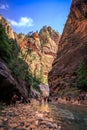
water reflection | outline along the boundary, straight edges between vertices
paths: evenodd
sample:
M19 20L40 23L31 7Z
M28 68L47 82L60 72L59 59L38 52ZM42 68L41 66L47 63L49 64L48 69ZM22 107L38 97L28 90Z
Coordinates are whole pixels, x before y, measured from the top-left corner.
M41 105L37 105L37 109L41 111L44 111L49 112L50 110L49 105L47 104L43 104Z
M50 104L49 107L50 107L52 111L50 112L52 112L52 116L56 118L55 119L59 122L61 122L61 123L66 129L67 130L87 130L87 120L86 122L87 118L87 111L86 107L77 106L69 105L65 105L61 104L55 105L55 106L54 108L54 104Z
M35 106L37 110L41 111L45 111L50 112L50 113L54 120L54 118L55 118L57 122L63 126L64 126L65 130L87 130L87 108L85 107L77 106L69 105L59 104L55 104L49 103L51 104L46 104L38 105L37 102Z

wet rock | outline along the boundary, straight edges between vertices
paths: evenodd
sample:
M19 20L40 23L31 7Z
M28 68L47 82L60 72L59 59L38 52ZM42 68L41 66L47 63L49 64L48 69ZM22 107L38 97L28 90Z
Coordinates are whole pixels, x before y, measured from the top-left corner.
M35 111L35 110L32 106L28 105L18 104L18 106L16 108L12 107L8 107L4 109L5 111L5 115L2 116L1 114L0 119L0 127L2 130L6 129L7 130L31 130L29 129L34 130L49 130L52 129L50 130L54 129L53 130L57 129L58 130L57 125L57 123L53 120L51 116L48 115L48 113L39 111ZM14 115L18 115L19 116L14 116Z
M20 122L20 126L24 126L25 123L24 122Z
M61 126L58 126L58 129L61 130L62 130Z
M35 122L36 127L37 125L38 127L39 122L37 119Z
M0 119L0 125L1 125L3 121Z
M31 125L30 127L31 129L35 129L37 127L35 125Z
M10 126L8 127L12 128L17 127L17 123L14 123L14 122L8 125Z

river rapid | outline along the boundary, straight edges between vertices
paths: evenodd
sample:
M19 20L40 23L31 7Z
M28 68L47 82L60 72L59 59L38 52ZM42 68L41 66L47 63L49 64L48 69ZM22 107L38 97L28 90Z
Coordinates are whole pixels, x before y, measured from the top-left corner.
M87 130L87 110L86 106L78 106L70 104L62 104L58 103L60 104L50 103L48 104L46 103L41 105L35 104L34 106L37 110L42 111L46 111L50 112L51 115L53 119L55 119L58 123L59 124L62 126L63 126L64 130Z

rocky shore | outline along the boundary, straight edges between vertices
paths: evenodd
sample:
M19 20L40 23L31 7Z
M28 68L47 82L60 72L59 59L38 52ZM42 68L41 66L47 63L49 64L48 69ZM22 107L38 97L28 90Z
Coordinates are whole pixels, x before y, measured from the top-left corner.
M32 101L31 99L31 103L24 104L22 103L17 102L15 106L9 105L11 106L4 106L4 108L1 113L0 118L0 130L66 130L66 128L63 128L65 127L61 125L61 121L60 123L54 118L53 117L47 103L46 104L42 103L41 107L39 103L39 102L33 99ZM59 98L57 101L52 101L52 103L57 104L61 103L63 104L67 104L80 105L82 106L87 105L87 104L86 100L84 103L80 102L79 104L78 103L77 101L72 102L64 100L66 99Z
M79 101L77 100L72 99L71 101L66 101L65 97L64 99L60 98L58 100L58 103L65 104L66 104L79 105L85 107L83 106L87 106L87 100L77 102Z
M55 119L52 118L50 112L48 111L38 111L34 108L32 104L16 104L15 108L14 106L5 106L0 116L0 130L62 130L61 125L57 124L57 121L56 123Z

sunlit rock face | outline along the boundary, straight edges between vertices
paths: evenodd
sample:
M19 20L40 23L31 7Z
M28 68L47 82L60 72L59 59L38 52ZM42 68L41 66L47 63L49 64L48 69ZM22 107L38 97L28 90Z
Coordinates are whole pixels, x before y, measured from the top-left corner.
M5 32L7 35L9 39L16 39L17 43L20 44L23 40L25 36L23 33L17 34L16 31L15 33L11 27L10 23L2 16L0 14L0 22L3 26L5 28Z
M41 91L42 91L42 95L45 97L49 96L49 90L50 92L49 87L49 85L40 84L39 86Z
M14 36L16 40L18 45L22 42L25 37L25 34L21 33L17 34L18 33L14 32Z
M87 0L73 0L72 3L70 10L70 13L66 22L58 47L58 50L57 55L53 63L51 71L49 73L48 79L50 87L51 93L55 94L59 92L59 90L64 89L67 87L72 87L75 82L76 82L76 78L75 71L77 70L78 66L79 65L81 61L85 61L86 64L87 62Z
M12 29L9 22L4 18L0 15L0 23L5 27L5 31L9 38L12 39L10 38L15 39L13 30Z
M50 27L48 27L44 26L40 31L38 34L38 32L34 32L33 34L33 32L28 34L28 36L24 38L24 39L20 44L22 54L24 57L24 59L28 65L30 70L31 70L32 75L36 76L37 77L42 79L43 81L41 82L47 83L48 73L51 69L52 65L52 63L56 55L58 47L58 42L59 44L60 37L59 33L54 30Z
M17 41L17 45L20 46L20 50L18 54L18 57L22 59L23 59L24 62L27 63L29 71L32 75L38 79L40 79L41 82L47 84L48 72L51 70L52 64L53 61L56 56L56 53L57 51L60 38L60 37L59 33L54 30L49 26L49 27L44 26L40 31L39 33L37 32L29 32L28 35L24 35L23 33L18 34L14 32L13 31L10 26L9 22L4 18L1 15L0 18L0 22L3 26L5 29L5 31L9 38L14 39ZM6 63L2 63L7 67L6 72L4 67L3 72L1 68L2 75L1 73L0 78L1 78L0 83L2 84L2 88L0 89L3 95L5 89L9 91L10 91L11 94L9 98L10 99L13 92L13 91L17 89L18 93L22 94L23 96L27 97L29 96L30 86L27 86L26 81L24 81L16 77L14 78L11 73L7 66ZM4 97L7 97L9 92L6 92ZM8 69L9 71L7 71ZM6 76L7 74L7 78ZM7 85L7 89L6 87ZM4 100L3 98L2 100ZM13 79L10 79L11 78ZM5 99L6 101L6 98Z

